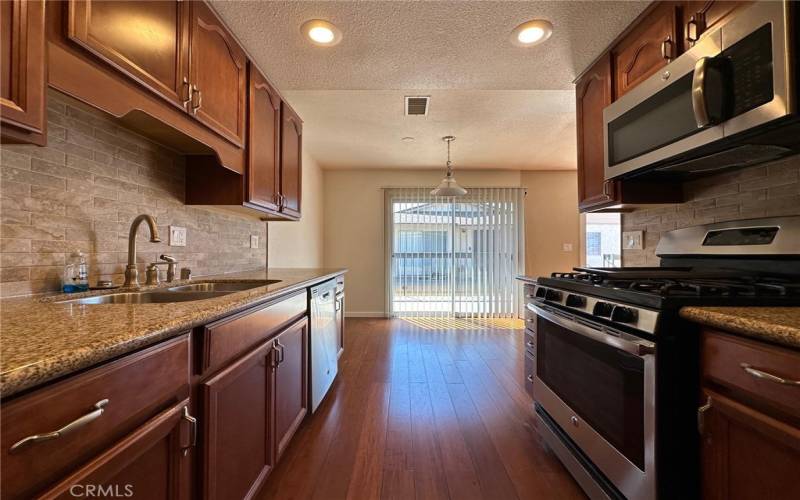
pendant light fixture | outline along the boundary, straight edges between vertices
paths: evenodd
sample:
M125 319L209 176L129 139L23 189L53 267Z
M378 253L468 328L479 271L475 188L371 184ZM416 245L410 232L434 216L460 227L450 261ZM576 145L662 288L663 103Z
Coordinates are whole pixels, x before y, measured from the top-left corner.
M447 168L445 177L435 189L431 191L431 195L436 196L449 197L462 196L467 194L467 190L460 186L458 184L453 174L452 163L450 157L450 144L455 140L455 136L446 136L442 138L447 144Z

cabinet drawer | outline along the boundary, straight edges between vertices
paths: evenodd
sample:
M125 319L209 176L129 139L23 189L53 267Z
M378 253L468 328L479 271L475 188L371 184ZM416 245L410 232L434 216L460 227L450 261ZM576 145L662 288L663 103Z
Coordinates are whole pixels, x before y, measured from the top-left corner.
M703 376L708 380L736 391L745 393L748 397L757 399L788 413L796 418L800 418L800 384L781 383L770 376L779 377L788 381L800 381L800 353L775 346L747 339L710 331L705 331L703 335Z
M304 290L289 297L283 298L208 325L204 328L201 368L201 373L222 367L226 362L243 353L263 341L283 326L307 312L307 292Z
M526 351L525 355L524 372L525 377L524 384L526 392L533 398L534 397L533 390L534 383L533 382L535 374L535 357L530 353Z
M188 334L80 374L7 403L2 408L2 481L4 498L28 498L102 452L115 442L169 406L186 399L189 394L189 347ZM49 433L63 428L73 422L69 431L51 439L15 445L27 437Z
M535 348L535 333L527 329L524 332L525 349L527 353L534 354Z

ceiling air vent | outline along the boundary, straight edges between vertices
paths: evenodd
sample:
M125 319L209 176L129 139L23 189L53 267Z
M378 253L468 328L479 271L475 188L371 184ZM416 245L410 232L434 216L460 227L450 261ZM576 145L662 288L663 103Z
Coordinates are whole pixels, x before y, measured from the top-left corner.
M430 98L429 96L405 96L405 113L407 116L416 115L426 116L428 112L428 106Z

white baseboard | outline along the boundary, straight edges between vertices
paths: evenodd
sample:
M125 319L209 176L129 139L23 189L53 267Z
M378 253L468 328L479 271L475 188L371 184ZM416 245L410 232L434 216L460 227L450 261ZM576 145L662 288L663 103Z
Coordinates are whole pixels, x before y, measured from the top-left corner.
M345 317L350 317L379 318L385 318L389 316L383 311L345 311Z

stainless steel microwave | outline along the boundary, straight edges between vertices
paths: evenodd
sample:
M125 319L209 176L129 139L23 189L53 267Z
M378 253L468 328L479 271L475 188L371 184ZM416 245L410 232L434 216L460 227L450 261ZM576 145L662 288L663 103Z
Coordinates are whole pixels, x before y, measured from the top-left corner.
M726 24L702 37L696 45L616 101L604 109L605 179L648 175L661 176L674 175L687 176L708 173L727 168L748 166L800 152L800 120L797 113L798 48L800 41L794 24L796 5L789 1L763 1L744 9Z

